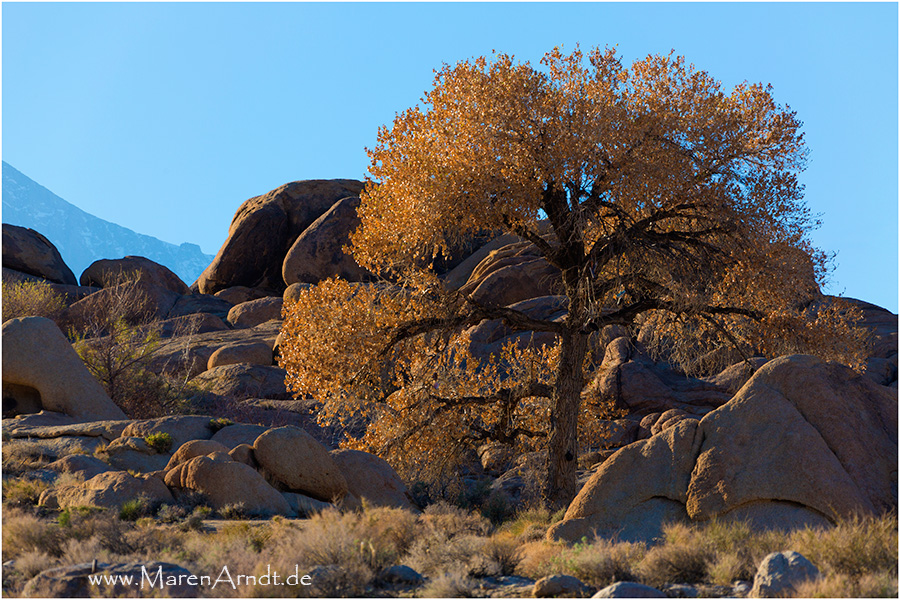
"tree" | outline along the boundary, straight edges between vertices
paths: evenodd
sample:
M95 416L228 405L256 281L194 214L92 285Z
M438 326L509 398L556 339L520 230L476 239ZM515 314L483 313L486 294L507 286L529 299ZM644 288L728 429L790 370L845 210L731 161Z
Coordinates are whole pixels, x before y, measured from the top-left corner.
M360 207L361 225L351 238L354 257L365 268L384 275L394 285L364 286L327 281L287 308L282 358L293 390L323 399L323 417L342 419L361 412L367 417L365 434L355 443L384 453L401 452L410 461L432 462L436 450L467 439L523 440L549 449L544 497L551 506L562 506L574 498L579 419L586 418L582 400L591 333L609 325L643 325L671 346L670 359L677 360L727 344L746 352L778 353L801 349L858 360L859 336L850 329L841 307L821 302L819 287L827 272L828 258L812 246L807 235L818 224L804 203L798 177L807 155L796 113L774 102L769 86L743 83L726 94L718 81L675 56L650 56L626 69L613 49L563 54L556 48L536 68L504 54L443 66L422 102L380 129ZM429 265L466 237L483 231L510 232L533 244L547 262L559 269L569 312L563 321L539 319L509 307L487 305L445 287ZM556 346L507 347L501 355L480 359L467 350L465 330L485 319L500 319L512 330L555 334Z

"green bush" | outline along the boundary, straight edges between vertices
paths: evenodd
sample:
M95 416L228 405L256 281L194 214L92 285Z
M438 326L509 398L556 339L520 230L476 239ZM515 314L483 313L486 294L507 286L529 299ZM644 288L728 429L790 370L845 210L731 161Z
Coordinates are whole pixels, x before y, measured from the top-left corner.
M156 453L163 454L169 452L173 444L172 436L168 433L164 432L158 432L144 436L144 440Z

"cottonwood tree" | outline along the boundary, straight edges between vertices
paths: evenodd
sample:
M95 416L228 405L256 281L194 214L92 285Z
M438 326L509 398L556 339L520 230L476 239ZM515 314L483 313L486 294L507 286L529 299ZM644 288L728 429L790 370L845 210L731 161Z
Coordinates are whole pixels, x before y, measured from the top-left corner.
M811 351L858 360L859 339L835 305L822 304L819 285L827 274L828 258L812 246L807 235L818 223L805 204L798 178L807 156L796 113L774 101L769 86L743 83L726 93L719 82L675 55L647 57L626 68L613 49L565 53L555 48L535 67L503 54L443 66L421 104L398 115L391 126L380 128L360 209L361 226L352 236L351 251L361 265L386 277L393 284L361 285L331 279L308 291L297 303L286 307L282 358L292 389L323 400L322 418L344 420L363 413L366 430L353 444L408 462L432 463L456 443L468 440L526 441L548 450L544 496L551 506L562 506L574 498L579 419L586 419L583 400L590 334L608 325L643 325L670 344L673 359L728 344L748 352ZM510 307L490 305L446 287L428 266L464 238L483 231L508 232L530 242L561 273L559 293L568 299L568 316L560 320L540 319ZM556 345L511 345L490 358L471 353L465 331L485 319L500 319L510 330L553 334Z

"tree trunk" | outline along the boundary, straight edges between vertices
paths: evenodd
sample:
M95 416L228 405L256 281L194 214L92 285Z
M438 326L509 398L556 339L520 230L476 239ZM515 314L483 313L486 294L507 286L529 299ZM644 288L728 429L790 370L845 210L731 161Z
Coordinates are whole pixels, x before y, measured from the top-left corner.
M587 349L587 336L579 332L570 331L562 336L559 363L552 399L553 407L550 419L550 434L548 447L547 472L543 493L545 503L554 510L566 507L575 498L577 458L577 429L582 390L584 386L583 365Z

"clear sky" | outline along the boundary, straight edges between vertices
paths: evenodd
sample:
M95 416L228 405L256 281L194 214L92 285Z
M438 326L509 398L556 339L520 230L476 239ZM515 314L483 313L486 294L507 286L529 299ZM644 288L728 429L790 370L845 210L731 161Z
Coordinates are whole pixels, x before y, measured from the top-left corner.
M898 270L898 8L896 3L431 3L427 4L335 3L7 3L2 4L2 158L45 187L92 214L172 243L193 242L214 254L225 239L229 222L242 201L293 180L316 178L363 178L368 165L364 147L374 145L378 126L390 123L397 112L417 103L433 82L433 68L496 50L536 63L551 47L617 46L626 63L653 53L675 51L728 86L744 81L773 83L775 99L799 112L812 158L803 176L808 204L825 222L813 238L822 249L837 253L837 266L829 292L862 298L897 312Z

